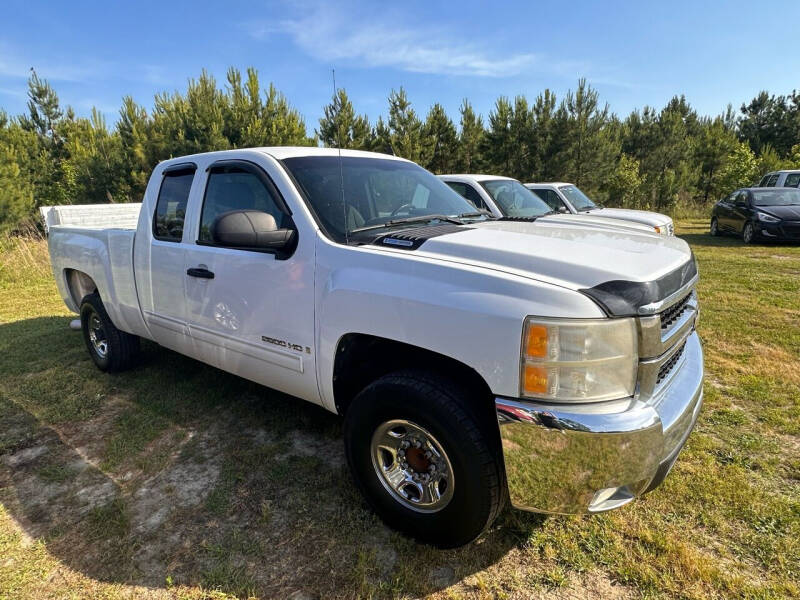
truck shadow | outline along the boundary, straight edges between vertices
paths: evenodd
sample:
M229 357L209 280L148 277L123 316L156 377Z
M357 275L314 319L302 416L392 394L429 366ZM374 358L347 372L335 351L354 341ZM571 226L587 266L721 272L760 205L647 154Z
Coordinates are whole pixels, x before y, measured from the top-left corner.
M66 317L45 317L0 325L0 503L15 525L32 538L43 541L50 557L96 581L162 588L174 585L199 586L241 596L284 597L300 589L313 597L391 596L400 593L420 595L437 591L491 565L528 540L545 518L507 511L479 541L461 549L442 551L418 544L386 528L365 505L351 481L343 455L340 418L320 408L264 388L147 343L139 367L113 377L97 371L89 359L79 333L68 331Z

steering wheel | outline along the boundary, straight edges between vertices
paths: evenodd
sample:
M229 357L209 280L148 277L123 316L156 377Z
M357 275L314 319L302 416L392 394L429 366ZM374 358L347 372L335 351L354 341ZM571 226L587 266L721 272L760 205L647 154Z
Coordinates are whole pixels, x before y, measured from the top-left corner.
M398 208L391 212L390 216L393 217L395 216L401 212L405 209L412 209L414 208L413 204L409 203L407 203L398 207Z

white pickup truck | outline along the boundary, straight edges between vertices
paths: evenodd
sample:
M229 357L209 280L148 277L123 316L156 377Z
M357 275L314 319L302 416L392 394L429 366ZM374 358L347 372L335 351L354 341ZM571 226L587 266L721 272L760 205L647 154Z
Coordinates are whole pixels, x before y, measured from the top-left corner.
M592 200L574 184L561 182L551 182L549 183L526 183L525 187L534 192L552 207L557 210L565 210L572 214L582 214L600 218L606 218L629 221L652 227L656 232L662 235L674 235L674 223L669 216L652 211L618 208L608 208L597 204Z
M540 219L544 222L560 222L585 226L612 227L616 230L625 229L654 234L660 233L659 229L648 224L625 219L599 217L583 212L571 212L561 203L553 204L515 179L509 177L483 174L437 175L443 181L477 208L497 218L506 220L529 221Z
M122 370L134 361L140 337L343 415L346 454L355 482L376 512L394 527L437 546L458 546L476 538L493 520L508 497L516 508L555 513L598 512L618 507L658 486L668 473L694 425L702 402L703 361L697 332L696 263L687 243L677 238L555 222L514 222L489 219L422 167L400 158L356 151L281 147L213 152L164 161L155 168L140 206L44 207L54 279L67 306L80 315L85 343L96 366L107 371Z

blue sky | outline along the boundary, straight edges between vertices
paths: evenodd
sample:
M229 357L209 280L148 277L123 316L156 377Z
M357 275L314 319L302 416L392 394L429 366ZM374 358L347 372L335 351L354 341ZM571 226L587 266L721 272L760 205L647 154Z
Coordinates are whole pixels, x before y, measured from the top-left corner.
M256 67L265 86L271 80L302 113L311 132L331 95L331 67L335 67L338 86L346 88L358 111L374 118L386 112L386 98L390 90L404 85L415 108L422 116L433 102L440 101L455 119L462 98L468 97L485 116L499 95L533 97L548 87L560 96L584 76L619 115L648 104L660 108L672 95L683 93L702 114L718 114L731 101L735 108L763 89L782 94L800 87L799 1L794 0L757 4L750 2L590 2L441 2L367 3L299 1L295 2L179 2L46 2L5 0L0 23L0 106L13 115L25 110L25 80L31 66L54 85L64 103L86 116L95 105L114 123L122 95L129 94L149 109L155 92L185 89L187 80L206 68L222 82L227 66Z

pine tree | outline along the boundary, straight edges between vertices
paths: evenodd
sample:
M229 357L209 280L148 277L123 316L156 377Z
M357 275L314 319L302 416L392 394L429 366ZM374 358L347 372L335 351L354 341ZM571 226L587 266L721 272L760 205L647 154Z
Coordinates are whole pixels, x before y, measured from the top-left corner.
M465 173L475 173L480 171L483 161L480 153L483 144L484 128L482 117L476 114L468 99L463 99L460 109L460 130L458 139L457 164L455 170Z
M398 91L392 90L389 96L389 111L388 128L389 142L393 154L417 162L421 159L423 150L422 135L422 124L412 107L402 86Z
M453 173L457 158L457 133L454 125L441 104L437 103L431 107L422 129L424 144L421 165L435 173L440 174Z
M480 152L485 158L487 168L497 174L504 175L511 172L512 158L516 150L513 145L513 139L510 131L513 109L507 97L501 96L496 101L493 110L489 112L488 128L483 137L483 145Z
M357 116L351 102L344 89L339 89L331 102L323 108L324 115L319 121L320 127L316 132L321 142L328 147L336 147L367 150L370 145L371 129L367 115Z

